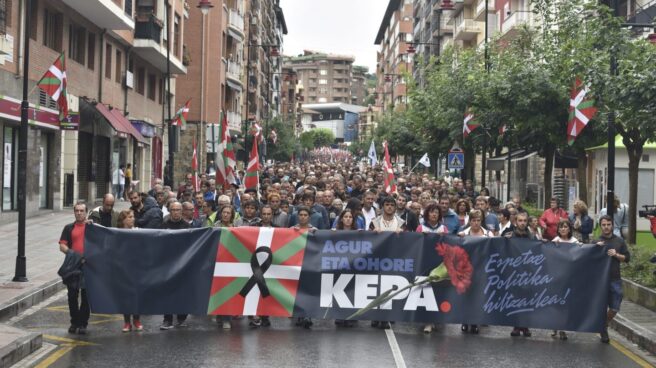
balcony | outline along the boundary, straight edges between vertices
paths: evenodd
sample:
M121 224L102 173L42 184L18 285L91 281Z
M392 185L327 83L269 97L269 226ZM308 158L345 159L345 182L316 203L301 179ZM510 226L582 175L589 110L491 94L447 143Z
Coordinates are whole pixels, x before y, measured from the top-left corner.
M523 24L531 25L532 19L532 13L528 11L514 11L509 17L505 18L501 26L501 33L502 37L503 37L510 33L515 33L510 31L512 31L518 27Z
M229 87L241 91L242 87L243 87L241 79L242 75L242 64L232 61L228 61L226 68L227 83Z
M69 6L99 28L111 30L134 30L135 26L135 22L130 15L126 14L124 10L112 0L63 0L64 3Z
M476 37L481 30L477 22L472 19L465 19L460 23L455 25L454 38L456 40L470 40Z
M245 39L244 28L244 18L237 11L230 9L228 16L228 33L234 38L241 42Z
M242 121L240 113L228 111L227 116L228 126L230 130L239 131L241 131L241 125Z
M162 34L163 22L151 14L146 14L137 16L135 31L135 37L133 47L136 54L150 63L160 71L166 72L167 68L167 52L166 45L162 45ZM172 74L186 74L187 70L180 59L175 56L175 52L171 49L170 56L170 70Z
M0 56L3 60L4 62L4 56L2 55L9 55L13 53L13 42L9 41L6 36L7 35L0 35Z
M485 11L486 1L484 0L479 0L477 5L474 20L484 22L485 20L485 14L484 16ZM494 14L495 12L495 2L491 0L487 0L488 8L488 14Z

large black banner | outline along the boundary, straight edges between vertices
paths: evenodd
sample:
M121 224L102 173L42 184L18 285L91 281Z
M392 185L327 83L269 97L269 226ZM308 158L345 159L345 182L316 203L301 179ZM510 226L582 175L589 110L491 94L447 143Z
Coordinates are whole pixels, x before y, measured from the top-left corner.
M608 290L610 260L602 246L545 243L523 239L489 238L471 238L413 233L379 233L356 231L319 231L307 233L291 229L243 228L184 230L115 230L89 225L85 237L86 277L90 302L93 312L155 314L174 313L243 315L306 316L316 318L345 319L388 290L402 288L413 282L421 282L432 272L435 282L413 287L395 296L393 300L367 312L357 318L375 320L502 325L591 332L602 331L605 321Z

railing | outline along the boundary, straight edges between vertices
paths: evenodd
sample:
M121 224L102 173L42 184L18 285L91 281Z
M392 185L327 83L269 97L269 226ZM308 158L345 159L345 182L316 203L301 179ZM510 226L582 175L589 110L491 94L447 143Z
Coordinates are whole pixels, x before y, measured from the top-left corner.
M239 13L234 10L230 10L229 13L229 25L241 31L245 30L244 29L244 18Z
M148 39L153 40L158 43L162 42L161 41L162 24L160 20L152 14L146 15L141 15L137 17L135 28L135 38L140 39Z
M240 113L228 111L227 114L227 119L229 127L233 128L234 129L235 127L238 128L241 126L241 115Z
M455 34L456 36L461 33L476 33L480 31L476 21L472 19L464 19L461 23L457 24L455 28Z
M517 27L521 24L528 23L530 22L530 12L526 11L516 11L512 14L507 18L506 18L502 24L501 29L503 35L513 28Z
M227 68L227 76L233 79L237 80L241 80L242 70L242 65L233 61L228 61Z
M477 16L483 12L485 11L485 0L479 0L476 10L476 14ZM488 0L487 0L488 4L488 11L490 12L494 12L495 10L495 5L494 1Z

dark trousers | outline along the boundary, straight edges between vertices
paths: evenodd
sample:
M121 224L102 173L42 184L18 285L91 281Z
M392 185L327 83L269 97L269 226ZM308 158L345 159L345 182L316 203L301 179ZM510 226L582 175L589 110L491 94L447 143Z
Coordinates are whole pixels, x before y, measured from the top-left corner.
M71 320L71 325L77 327L87 327L90 314L90 310L85 289L79 289L68 286L68 299L69 309ZM78 294L80 299L78 302Z
M166 322L172 324L173 324L173 315L171 314L166 314L168 315L164 315L164 322ZM181 323L185 321L188 315L186 314L178 314L177 317L177 322L180 323Z
M124 314L124 323L132 323L132 321L139 321L140 319L140 315L136 315ZM132 320L131 322L131 318L132 316Z

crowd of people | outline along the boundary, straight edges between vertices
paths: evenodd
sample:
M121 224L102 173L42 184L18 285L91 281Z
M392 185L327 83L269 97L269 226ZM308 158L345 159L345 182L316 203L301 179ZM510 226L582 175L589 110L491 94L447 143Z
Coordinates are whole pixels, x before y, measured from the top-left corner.
M388 194L384 190L384 172L380 169L342 162L329 164L316 161L299 164L281 163L268 167L261 172L259 189L243 189L238 183L224 187L217 184L211 172L199 176L200 190L194 191L192 174L187 174L184 181L176 189L165 185L157 178L148 193L133 191L126 194L132 208L117 213L113 208L115 197L111 194L104 195L102 206L89 211L82 202L74 207L76 222L64 229L60 243L61 252L83 252L84 224L91 222L108 227L162 229L248 226L294 228L303 231L323 230L402 231L449 234L465 237L490 237L499 236L538 239L544 241L597 244L606 247L611 263L607 318L609 322L619 309L622 298L620 262L629 262L630 255L622 236L623 220L602 214L597 221L601 230L600 239L591 239L595 222L584 201L576 200L571 213L560 207L558 197L551 198L548 208L539 216L530 216L517 196L505 204L491 196L486 187L476 191L471 180L463 180L447 175L440 179L417 173L397 173L397 192ZM86 294L80 290L68 287L71 317L70 333L85 333L89 316ZM174 316L166 315L160 327L162 331L185 326L187 315ZM139 316L125 315L123 332L143 330ZM248 323L254 327L271 325L268 317L250 317ZM516 326L509 335L531 337L531 331L526 327ZM234 320L233 316L220 316L217 320L224 329L230 329ZM463 324L460 329L465 333L479 334L479 325ZM390 321L372 321L372 327L389 328ZM313 322L308 319L298 319L297 325L309 328ZM553 331L553 338L567 339L566 331ZM337 320L336 325L352 326L354 321ZM424 333L431 333L436 326L429 324L423 326ZM601 342L609 342L608 332L601 332ZM120 186L116 192L122 195Z

